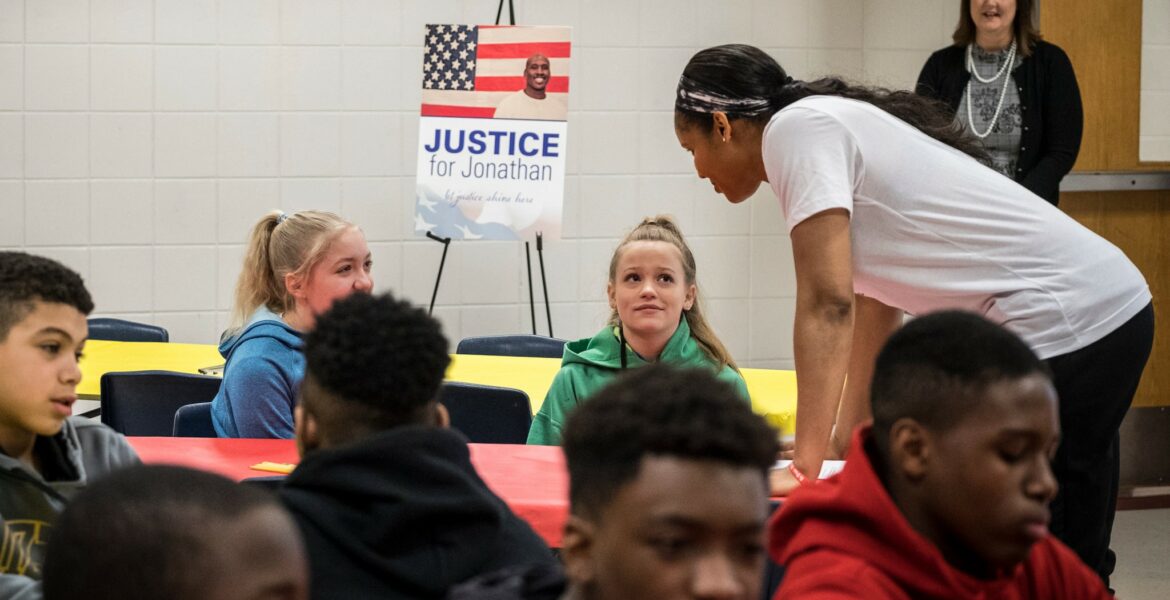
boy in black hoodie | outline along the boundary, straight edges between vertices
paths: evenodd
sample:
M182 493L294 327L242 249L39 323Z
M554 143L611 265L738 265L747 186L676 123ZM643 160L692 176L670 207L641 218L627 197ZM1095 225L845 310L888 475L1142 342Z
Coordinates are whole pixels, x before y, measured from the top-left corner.
M449 358L439 323L408 303L397 301L390 295L370 296L359 294L337 301L318 321L305 340L306 372L295 413L296 439L303 459L279 493L302 531L309 552L312 598L441 599L452 585L479 575L513 565L552 564L555 560L546 544L483 483L470 462L466 438L448 428L448 413L436 400Z

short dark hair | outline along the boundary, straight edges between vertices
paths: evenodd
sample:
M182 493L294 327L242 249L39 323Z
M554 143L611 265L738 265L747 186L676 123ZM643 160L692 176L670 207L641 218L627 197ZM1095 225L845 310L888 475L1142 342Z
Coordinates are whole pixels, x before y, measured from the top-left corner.
M0 251L0 342L6 339L11 328L22 320L33 310L35 301L70 305L87 316L93 309L93 302L80 276L75 272L56 261L48 258L15 251Z
M886 455L889 430L898 419L911 418L934 431L945 431L959 422L976 406L982 393L993 383L1040 374L1050 376L1046 364L1018 337L1006 329L974 313L962 311L940 311L914 319L892 335L878 355L871 384L871 404L874 421L874 434L880 453Z
M1036 43L1042 38L1034 22L1032 14L1033 4L1032 0L1017 0L1016 11L1012 26L1013 35L1017 43L1017 51L1021 57L1026 58L1030 56ZM959 21L952 36L954 45L964 47L975 42L977 28L971 16L971 0L961 0Z
M317 318L315 326L305 338L306 374L305 409L316 415L321 426L334 433L352 432L351 439L370 431L378 431L405 424L425 422L434 411L427 410L436 399L449 361L448 343L438 322L423 311L386 293L381 295L354 294L335 302L331 308Z
M240 485L218 475L176 466L137 466L112 473L80 492L61 515L52 530L43 569L43 589L46 600L112 600L131 597L194 600L201 598L216 560L215 549L226 541L218 536L223 525L258 509L280 506L275 496L257 488Z
M724 463L730 466L757 469L763 478L775 462L779 446L776 432L739 397L732 385L719 380L708 370L678 368L659 363L626 372L578 408L568 418L563 439L563 450L569 465L571 512L598 518L620 489L637 476L645 456L663 456Z

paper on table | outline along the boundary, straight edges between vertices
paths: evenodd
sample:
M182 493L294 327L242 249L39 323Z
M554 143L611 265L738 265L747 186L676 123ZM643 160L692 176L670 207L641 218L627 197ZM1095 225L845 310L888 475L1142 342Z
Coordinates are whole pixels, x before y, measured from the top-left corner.
M294 469L296 465L287 463L278 463L267 461L263 461L263 462L252 465L248 468L255 470L287 474L291 473Z
M821 470L818 479L825 479L840 472L844 467L846 461L840 460L827 460L822 463ZM790 460L779 460L773 467L774 470L787 468L792 461Z

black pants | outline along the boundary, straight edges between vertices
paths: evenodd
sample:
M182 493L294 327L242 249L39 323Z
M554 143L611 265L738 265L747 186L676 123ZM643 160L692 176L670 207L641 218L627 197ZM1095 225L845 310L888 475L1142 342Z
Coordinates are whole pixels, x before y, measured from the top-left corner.
M1119 428L1136 391L1153 343L1154 313L1152 303L1123 325L1105 337L1082 349L1048 359L1060 404L1060 421L1063 439L1053 462L1053 470L1061 489L1051 505L1052 515L1051 530L1107 582L1117 559L1109 547L1119 486Z

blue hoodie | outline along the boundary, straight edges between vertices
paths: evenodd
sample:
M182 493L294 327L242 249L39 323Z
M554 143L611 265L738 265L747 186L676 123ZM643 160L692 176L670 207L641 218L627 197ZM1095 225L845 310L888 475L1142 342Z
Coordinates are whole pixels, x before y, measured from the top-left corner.
M226 361L223 382L212 404L212 419L215 430L220 437L246 438L292 438L294 434L293 413L297 392L305 371L302 335L282 321L279 316L262 307L255 312L243 330L220 344L219 351Z

